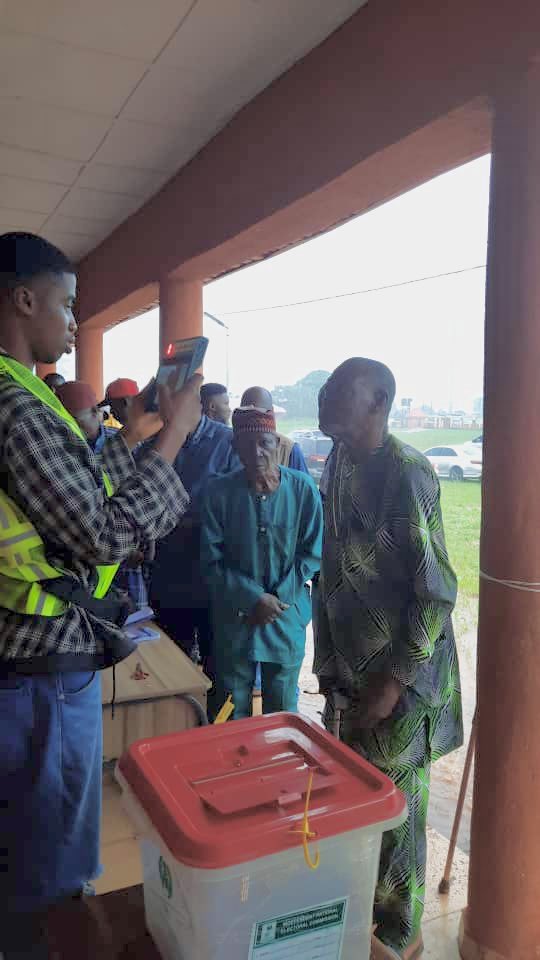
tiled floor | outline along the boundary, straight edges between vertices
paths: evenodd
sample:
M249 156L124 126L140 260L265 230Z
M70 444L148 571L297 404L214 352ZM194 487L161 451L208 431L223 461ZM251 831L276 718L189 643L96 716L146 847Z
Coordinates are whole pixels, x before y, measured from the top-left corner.
M457 937L461 913L466 903L466 891L468 867L468 857L458 849L455 857L451 889L449 897L440 897L437 890L444 867L447 850L447 840L430 828L428 835L428 870L424 932L425 949L424 960L459 960ZM105 871L96 885L99 894L141 883L142 877L137 844L132 826L123 809L120 790L109 771L104 777L102 840L102 863Z

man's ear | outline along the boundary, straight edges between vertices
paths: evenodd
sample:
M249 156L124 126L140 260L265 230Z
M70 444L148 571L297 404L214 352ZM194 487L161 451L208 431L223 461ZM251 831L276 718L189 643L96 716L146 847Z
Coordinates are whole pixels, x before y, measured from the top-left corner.
M14 288L12 296L15 307L22 313L29 317L33 313L36 303L36 295L34 291L23 285L19 285Z

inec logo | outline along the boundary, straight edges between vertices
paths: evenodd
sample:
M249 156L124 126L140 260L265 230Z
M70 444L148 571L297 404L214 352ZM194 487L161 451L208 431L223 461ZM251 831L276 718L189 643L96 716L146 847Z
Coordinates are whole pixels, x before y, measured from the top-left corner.
M173 885L171 872L167 864L161 856L159 862L159 874L163 890L165 891L169 899L172 897L172 891Z

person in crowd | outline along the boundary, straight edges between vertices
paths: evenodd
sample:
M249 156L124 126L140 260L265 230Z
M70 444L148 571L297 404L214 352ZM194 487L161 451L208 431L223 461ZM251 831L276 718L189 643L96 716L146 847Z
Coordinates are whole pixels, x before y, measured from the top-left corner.
M279 441L278 460L281 465L304 472L309 475L309 471L303 454L299 445L286 436L280 433L276 433ZM273 411L273 399L271 394L266 388L255 386L247 389L241 397L241 407L253 407L264 411L269 410ZM253 692L255 696L261 696L261 669L257 667ZM315 578L316 582L318 574Z
M212 659L212 635L208 607L208 593L200 574L200 503L205 486L211 477L239 468L239 462L232 446L233 434L231 429L221 422L210 419L204 412L198 424L186 441L175 460L174 467L190 497L190 506L174 531L157 545L155 558L152 566L150 584L150 603L163 630L190 656L197 646L207 674L213 679L214 671ZM214 697L210 695L208 709L211 716L214 708Z
M279 441L278 460L281 465L307 473L309 472L301 449L299 445L281 433L276 433ZM241 407L253 407L264 411L268 410L273 411L273 399L271 393L265 388L259 386L255 386L247 389L242 396L241 401Z
M118 428L128 423L129 409L135 397L139 396L139 387L135 380L127 378L119 378L108 385L106 389L105 397L100 406L109 408L109 413L105 421L105 426Z
M267 713L283 710L295 711L297 707L297 684L305 650L305 631L311 617L311 601L307 584L320 565L322 529L322 508L317 489L308 475L279 466L279 441L272 411L239 408L233 414L234 444L243 468L224 476L214 478L208 483L201 513L201 570L210 590L212 619L215 637L216 681L221 700L231 693L235 707L234 718L247 717L251 712L251 701L257 663L261 663L263 711Z
M201 401L203 412L208 418L228 426L230 424L231 414L230 402L227 387L218 383L203 384L201 391Z
M52 363L73 350L77 327L73 313L76 290L75 268L60 250L33 234L11 233L0 236L0 498L3 521L0 536L0 950L5 960L47 958L38 919L47 906L80 893L99 868L99 832L102 777L102 712L100 684L95 672L120 660L132 650L122 630L124 604L108 588L116 566L136 549L141 539L158 539L174 527L187 506L187 494L172 465L179 450L200 419L199 376L173 397L166 388L160 392L163 417L144 411L144 398L136 399L129 427L107 441L98 462L78 425L53 393L32 371L36 363ZM135 464L130 451L159 430L155 444Z
M347 697L348 704L342 723L342 738L392 779L408 799L409 821L402 827L384 835L375 907L377 934L396 957L411 959L422 954L421 922L424 903L426 851L426 821L431 763L461 745L463 738L459 670L451 618L456 596L456 580L446 549L437 476L422 454L388 434L388 419L395 393L394 376L381 362L353 357L334 370L320 397L320 428L335 441L326 487L325 528L314 668L327 699L327 719L331 718L334 693Z
M43 379L43 381L49 388L53 393L57 392L58 387L62 386L65 382L65 378L60 374L56 372L53 372L46 375Z
M98 456L102 454L106 441L117 433L117 428L104 426L95 393L90 385L79 381L71 381L58 388L57 393L58 398L65 408L75 419L81 428L93 452ZM115 578L115 585L126 592L137 609L142 609L148 605L148 589L143 564L145 552L139 548L122 564Z
M95 393L90 385L80 381L69 381L58 387L56 394L62 404L76 420L84 433L91 448L95 454L101 454L106 441L116 433L116 429L105 426Z

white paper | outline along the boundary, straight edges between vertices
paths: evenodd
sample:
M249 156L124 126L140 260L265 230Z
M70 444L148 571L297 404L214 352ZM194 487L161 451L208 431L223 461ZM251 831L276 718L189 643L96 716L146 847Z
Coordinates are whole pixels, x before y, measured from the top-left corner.
M340 960L347 913L348 897L309 908L254 924L248 960Z

